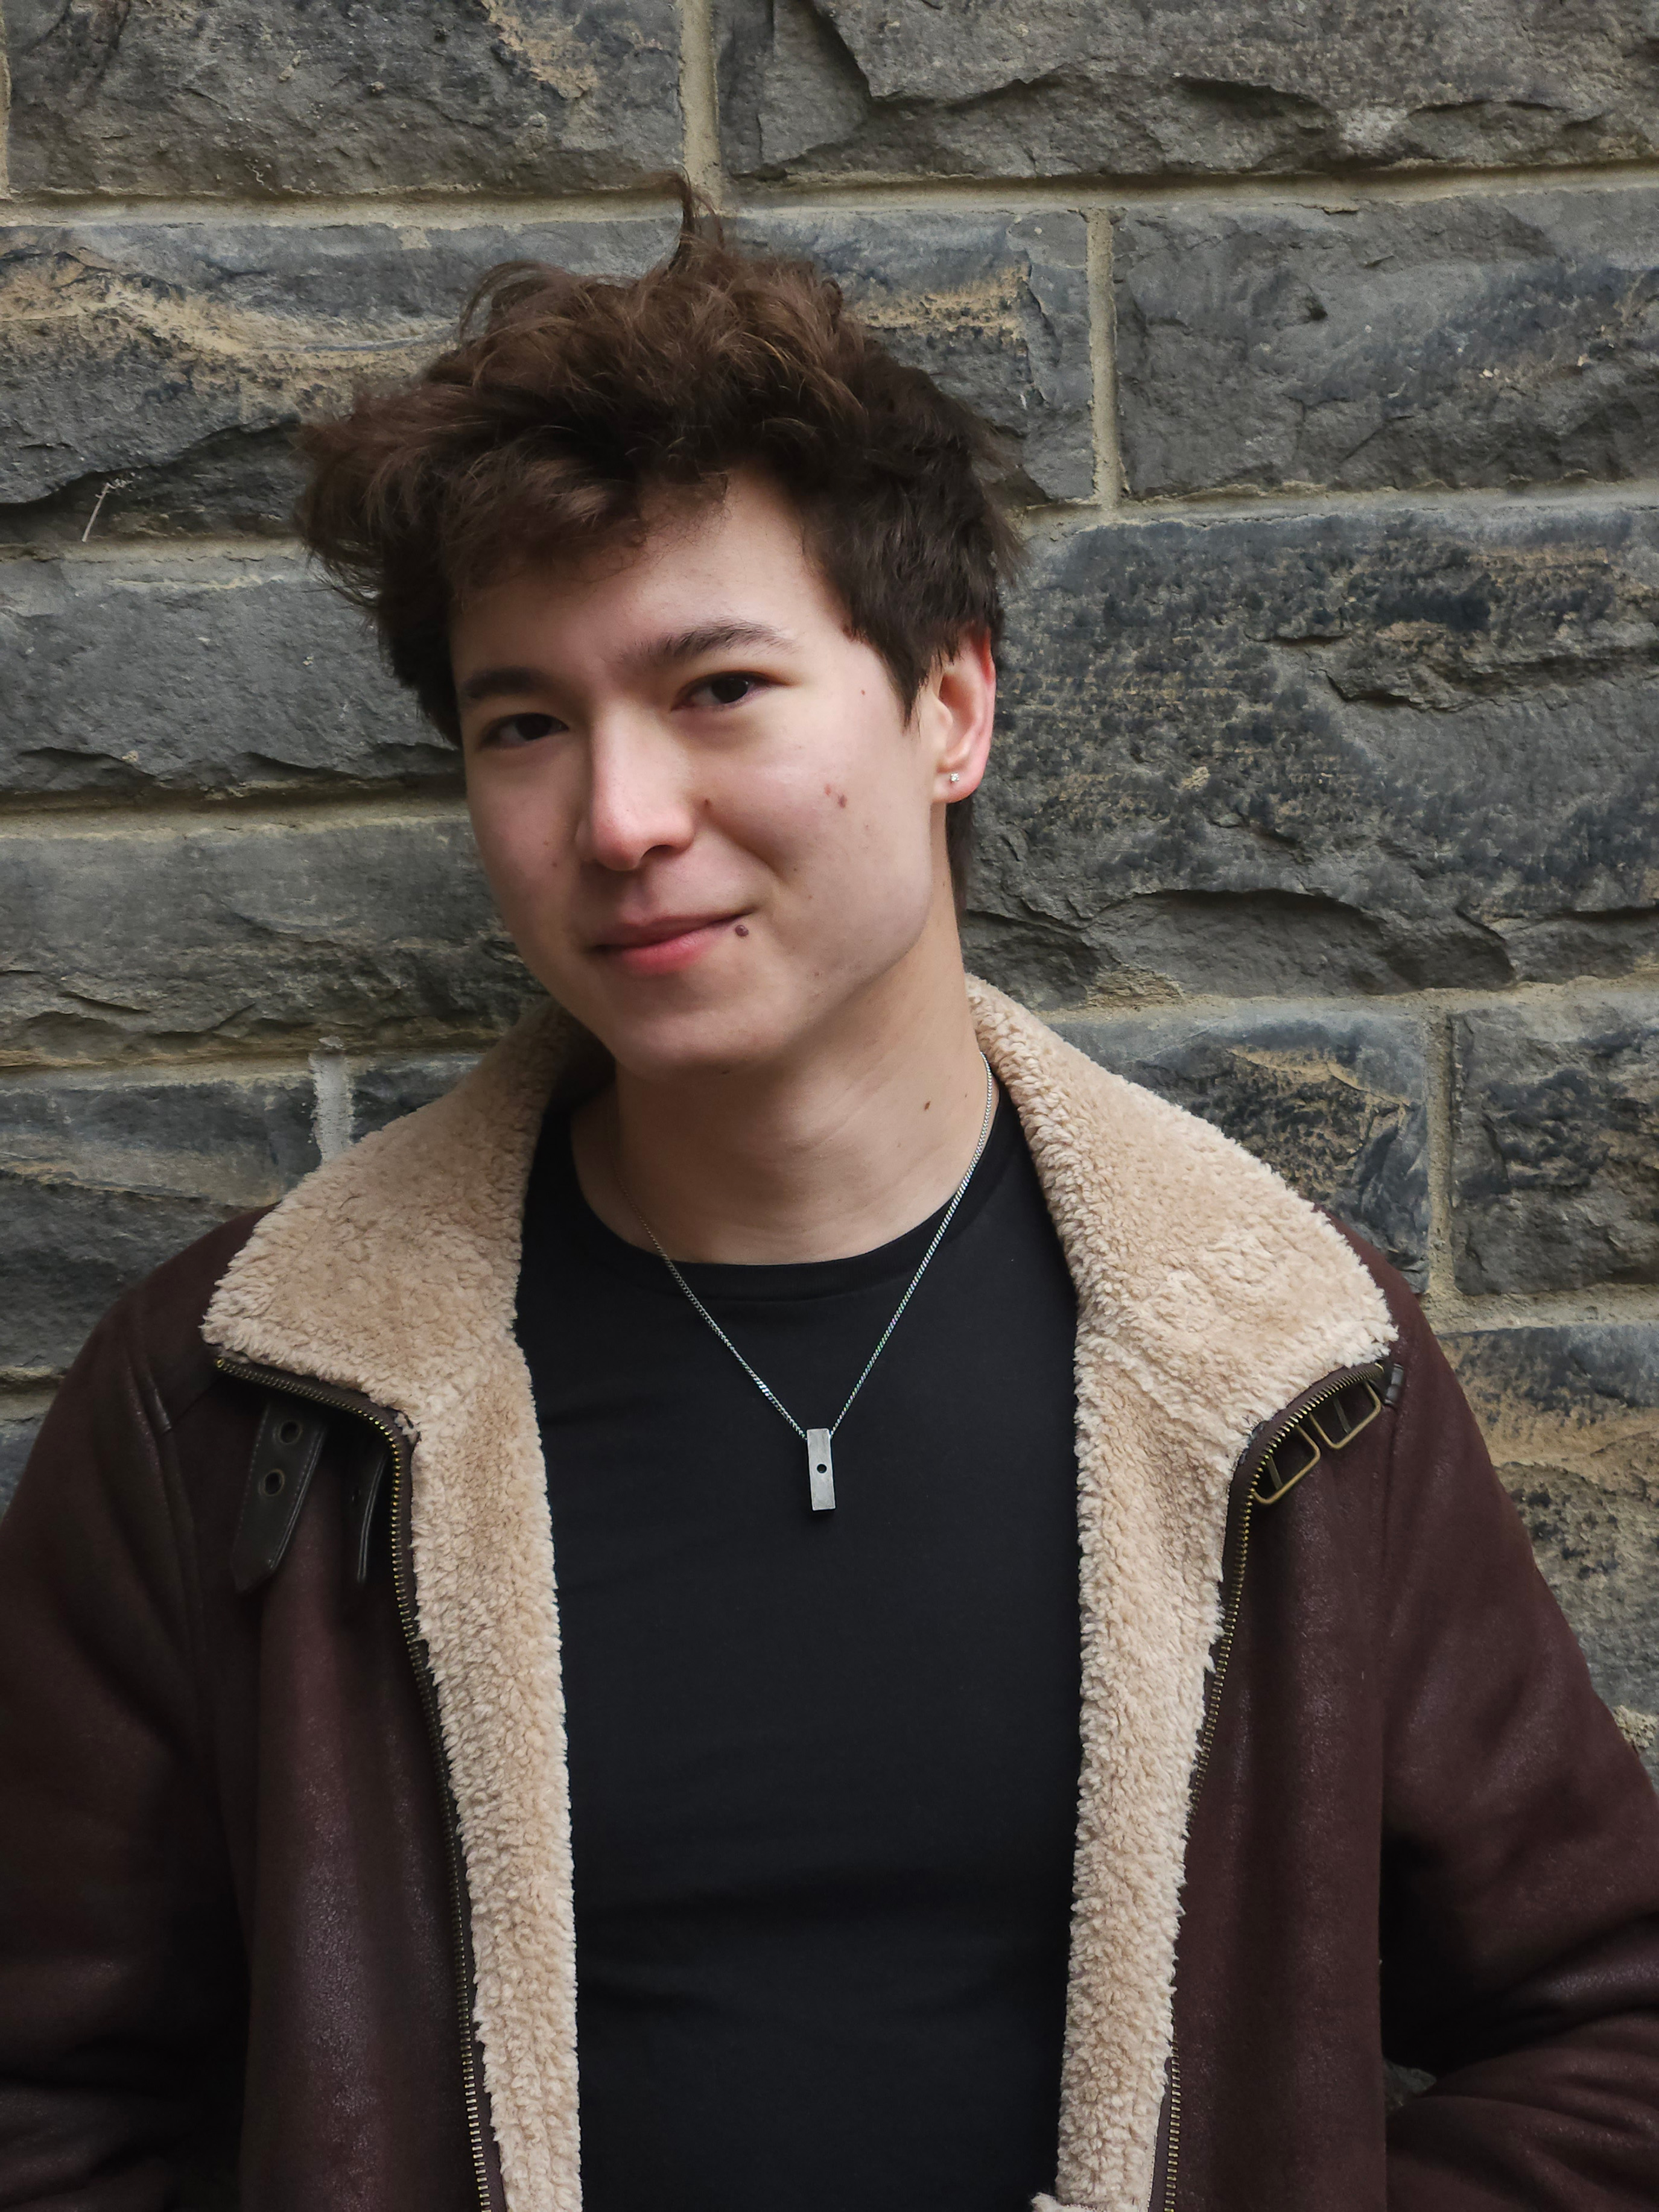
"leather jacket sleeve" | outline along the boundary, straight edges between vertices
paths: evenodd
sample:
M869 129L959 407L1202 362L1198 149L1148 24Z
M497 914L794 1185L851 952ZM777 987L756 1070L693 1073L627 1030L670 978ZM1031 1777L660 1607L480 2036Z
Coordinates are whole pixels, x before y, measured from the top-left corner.
M189 1512L170 1453L167 1413L131 1329L131 1300L97 1329L58 1395L0 1532L0 2207L133 2212L198 2202L186 2174L203 2110L234 2100L240 2073L246 2004L237 1917L218 1822L200 1697L199 1638Z
M1645 1772L1593 1689L1574 1638L1536 1570L1522 1522L1493 1473L1480 1431L1444 1358L1413 1306L1401 1342L1407 1372L1390 1470L1382 1614L1387 1727L1382 1944L1384 2045L1389 2058L1437 2077L1390 2120L1388 2201L1392 2212L1602 2212L1654 2205L1659 2166L1659 1803Z

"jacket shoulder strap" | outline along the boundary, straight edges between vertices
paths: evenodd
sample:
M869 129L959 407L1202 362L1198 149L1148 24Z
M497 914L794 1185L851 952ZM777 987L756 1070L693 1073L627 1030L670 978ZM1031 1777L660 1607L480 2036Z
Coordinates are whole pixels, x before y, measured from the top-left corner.
M270 1391L266 1397L245 1486L231 1555L232 1582L238 1593L245 1595L259 1587L276 1571L293 1534L326 1435L329 1419L325 1409L295 1395Z

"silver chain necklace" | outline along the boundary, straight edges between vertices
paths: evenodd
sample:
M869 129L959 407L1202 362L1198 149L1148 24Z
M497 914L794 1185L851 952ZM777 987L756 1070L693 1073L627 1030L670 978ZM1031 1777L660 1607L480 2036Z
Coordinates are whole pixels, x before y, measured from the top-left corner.
M981 1130L973 1156L917 1268L864 1368L835 1419L828 1428L804 1428L738 1349L687 1282L617 1174L617 1186L681 1292L772 1407L805 1443L811 1508L815 1512L835 1509L832 1439L878 1360L945 1236L984 1152L991 1127L996 1097L994 1080L988 1060L981 1054L986 1074L986 1101Z

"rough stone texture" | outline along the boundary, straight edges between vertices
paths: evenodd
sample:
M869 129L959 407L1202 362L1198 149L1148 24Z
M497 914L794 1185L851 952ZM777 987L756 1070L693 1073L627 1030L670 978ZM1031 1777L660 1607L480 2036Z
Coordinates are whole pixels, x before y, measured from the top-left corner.
M303 1073L237 1079L70 1082L37 1075L0 1084L0 1367L55 1373L70 1364L94 1322L121 1293L194 1238L246 1207L271 1203L316 1163L311 1085Z
M972 216L907 210L839 216L750 218L732 227L738 242L811 258L839 283L848 301L899 358L926 370L994 422L1012 443L1017 489L1054 500L1090 496L1095 477L1085 223L1079 215L1048 211L1025 216Z
M224 193L552 191L635 182L680 161L678 16L672 0L219 0L212 6L107 4L107 0L5 0L12 95L9 172L14 192Z
M1549 505L1101 525L1055 538L1040 551L1017 608L1005 667L1003 724L984 800L969 936L975 963L1008 988L1049 1006L1156 1000L1195 990L1242 995L1392 992L1427 985L1488 988L1659 963L1659 768L1652 738L1659 670L1659 511Z
M0 408L14 428L0 458L0 542L69 542L179 532L286 532L301 477L289 441L297 422L342 408L358 383L405 374L450 340L461 303L483 270L505 258L540 258L584 273L625 276L641 271L672 246L673 223L656 217L605 222L430 228L376 223L285 227L199 223L17 228L0 234ZM927 368L994 420L1011 439L1016 486L1028 496L1079 497L1092 491L1094 467L1085 222L1074 214L1024 217L918 216L751 221L732 227L748 243L817 256L902 357Z
M1601 1284L1659 1282L1659 994L1635 994L1466 1012L1455 1019L1455 1234L1456 1281L1468 1291L1565 1290Z
M1581 1326L1452 1335L1445 1343L1482 1425L1501 1476L1527 1519L1539 1562L1586 1652L1598 1690L1609 1705L1632 1717L1659 1715L1659 1329L1650 1326ZM1659 1755L1649 1743L1646 1763L1659 1779Z
M461 305L485 269L511 258L547 259L581 274L637 275L672 244L674 225L666 216L526 226L214 222L14 226L0 231L0 410L9 428L0 460L0 541L78 541L89 524L99 539L165 531L286 532L300 479L288 441L298 422L343 409L357 385L406 376L453 338Z
M464 1053L376 1061L353 1067L350 1073L354 1139L364 1136L447 1094L477 1062L477 1054Z
M1644 0L1419 0L1390 9L1346 0L1249 0L1219 9L1158 0L1139 8L1082 6L1068 0L717 0L723 147L728 165L739 174L801 178L851 173L994 177L1170 174L1422 165L1575 162L1650 153L1659 140L1659 27Z
M1415 1021L1364 1011L1349 1013L1310 1006L1280 1006L1206 1016L1160 1015L1058 1022L1059 1031L1094 1060L1207 1119L1272 1165L1305 1196L1328 1208L1384 1253L1419 1288L1426 1279L1429 1227L1425 1075L1421 1033Z
M120 565L107 559L24 557L0 562L0 658L5 665L6 712L0 722L0 794L195 793L220 794L387 785L459 790L459 754L428 726L380 665L362 621L293 556L253 550L243 557L179 552Z
M535 992L495 918L463 819L434 811L408 815L301 816L290 823L185 818L134 834L111 828L13 826L0 844L0 1066L217 1052L228 1046L289 1050L327 1036L350 1051L436 1048L496 1032Z
M1627 478L1659 471L1659 191L1636 188L1363 204L1340 209L1181 204L1126 215L1115 231L1112 261L1120 447L1128 488L1139 495L1234 488L1336 486L1346 489Z
M40 1415L11 1418L0 1413L0 1514L10 1501L40 1425Z

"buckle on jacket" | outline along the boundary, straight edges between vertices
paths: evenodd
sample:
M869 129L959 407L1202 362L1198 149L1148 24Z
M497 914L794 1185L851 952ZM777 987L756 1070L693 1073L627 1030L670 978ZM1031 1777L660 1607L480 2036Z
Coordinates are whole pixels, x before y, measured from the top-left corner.
M1304 1416L1265 1458L1251 1494L1255 1505L1268 1506L1277 1504L1319 1462L1326 1449L1334 1454L1346 1449L1383 1411L1383 1401L1370 1382L1360 1377L1334 1398ZM1301 1442L1308 1455L1287 1477L1280 1467L1279 1455L1293 1439ZM1363 1390L1370 1403L1355 1417L1343 1402L1351 1390ZM1264 1491L1261 1481L1270 1468L1276 1480L1275 1487Z
M1267 1507L1279 1502L1318 1463L1322 1455L1320 1446L1298 1423L1265 1458L1253 1492L1254 1503ZM1306 1448L1308 1456L1287 1478L1279 1466L1279 1455L1291 1441L1298 1441ZM1276 1486L1270 1491L1263 1491L1261 1480L1270 1468L1277 1479Z
M1352 1387L1364 1390L1370 1405L1355 1419L1351 1417L1344 1402L1346 1392L1305 1417L1308 1424L1325 1446L1334 1452L1346 1449L1383 1410L1382 1401L1371 1383L1362 1379ZM1340 1423L1339 1433L1332 1434L1326 1425L1327 1420Z

